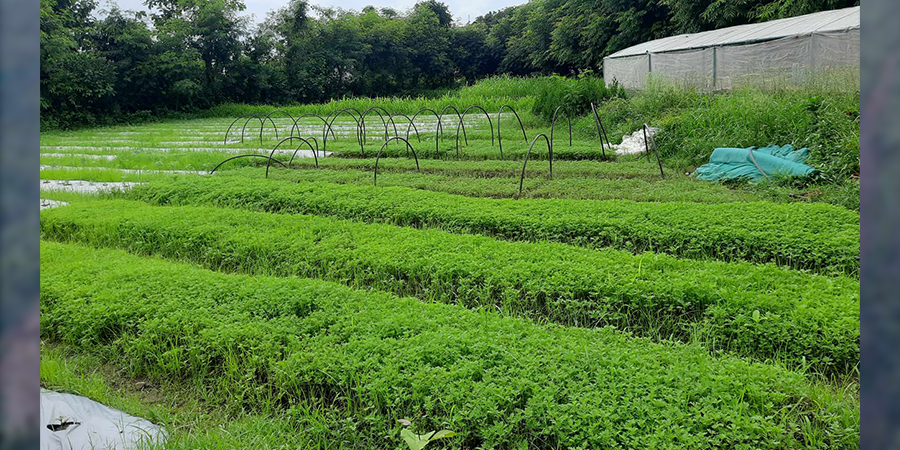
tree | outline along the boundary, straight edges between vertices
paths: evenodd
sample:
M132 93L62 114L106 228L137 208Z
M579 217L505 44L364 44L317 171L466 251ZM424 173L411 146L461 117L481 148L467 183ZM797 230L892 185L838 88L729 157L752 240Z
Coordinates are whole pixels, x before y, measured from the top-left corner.
M358 12L310 6L306 0L293 0L285 7L271 13L264 22L249 32L243 0L143 0L153 14L127 12L113 6L105 15L96 13L96 0L41 0L41 102L43 123L56 127L127 119L131 113L156 114L205 108L227 101L272 104L325 101L346 96L415 95L496 74L527 75L532 73L574 75L599 70L604 56L637 43L674 34L786 17L859 4L859 0L532 0L524 4L483 15L467 26L455 26L448 6L438 0L422 0L406 11L370 6Z
M86 38L93 25L92 13L97 5L93 0L41 0L41 63L40 78L42 115L54 115L66 121L94 121L95 114L110 110L110 104L115 92L116 72L104 57L92 51Z
M452 53L451 58L456 69L457 75L469 80L475 80L495 73L499 64L499 59L495 58L488 44L488 27L483 23L475 23L470 26L455 28L451 30L450 40Z
M425 1L417 4L410 15L406 29L405 44L409 50L411 64L416 68L415 73L419 89L433 89L449 85L453 80L454 71L450 57L450 42L449 21L452 17L444 4L433 1Z
M241 0L145 0L145 5L158 11L152 16L159 35L165 36L170 42L180 42L185 49L192 49L198 52L204 64L204 78L203 89L204 97L220 97L226 92L225 75L231 65L238 60L242 46L240 40L246 33L247 19L239 16L239 12L246 8Z

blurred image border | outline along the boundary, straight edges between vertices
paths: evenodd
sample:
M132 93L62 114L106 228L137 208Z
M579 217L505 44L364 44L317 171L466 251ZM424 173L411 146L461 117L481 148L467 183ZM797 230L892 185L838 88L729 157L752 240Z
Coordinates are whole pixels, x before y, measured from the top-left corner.
M2 202L0 227L0 291L2 295L0 317L0 449L37 448L39 427L39 213L34 201L39 199L39 144L40 2L32 0L0 0L0 197ZM900 362L897 349L900 344L900 306L897 283L900 267L900 212L896 205L900 194L900 97L900 28L895 23L900 14L900 3L895 0L867 0L862 10L861 97L861 263L861 354L862 449L900 448Z
M900 370L897 346L900 341L900 305L897 284L900 267L900 213L896 207L900 191L900 121L900 30L895 23L900 14L900 3L893 0L867 0L861 10L861 157L861 367L861 442L864 449L879 449L900 448Z
M40 2L32 0L0 0L0 215L0 286L2 310L0 314L0 449L38 448L39 438L39 210L36 204L39 199L39 164Z

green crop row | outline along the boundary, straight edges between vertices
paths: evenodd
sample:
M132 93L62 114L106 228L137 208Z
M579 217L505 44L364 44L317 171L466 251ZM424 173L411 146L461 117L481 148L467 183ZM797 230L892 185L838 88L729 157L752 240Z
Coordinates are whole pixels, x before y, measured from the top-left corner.
M577 177L548 179L541 176L525 177L522 198L557 198L602 200L623 199L638 201L670 201L716 203L766 200L769 196L746 191L729 189L724 186L697 182L682 177L661 181ZM379 165L378 185L406 187L476 197L515 198L518 194L518 181L510 178L472 178L423 173L382 173ZM54 168L42 170L40 179L67 180L151 182L155 180L187 177L192 179L197 176L149 172L137 173L93 167L80 168ZM373 185L373 173L354 170L323 170L271 170L269 176L273 178L295 181L310 181L369 186ZM216 176L234 175L252 178L263 178L265 173L264 167L217 171ZM788 195L778 192L777 200Z
M64 166L99 167L129 169L176 170L211 170L223 160L237 154L224 152L183 150L161 152L148 148L139 152L110 150L73 153L66 154L61 151L48 151L41 155L41 164ZM378 161L379 173L398 172L418 172L451 176L488 178L495 177L517 178L521 175L522 161L504 160L487 160L481 161L426 159L419 161L418 170L414 158L406 158L405 154L399 158L383 158ZM594 177L608 179L628 179L661 180L657 166L640 159L623 157L615 163L592 161L554 161L553 176L570 177ZM376 158L322 158L320 152L318 162L313 158L294 158L291 167L312 168L316 167L339 170L346 169L373 171L376 162ZM527 166L527 176L548 176L549 170L548 162L536 162ZM219 169L224 172L236 166L265 165L265 159L239 159ZM83 155L92 153L118 156L115 160L91 159ZM291 155L282 153L274 156L286 164ZM284 150L293 151L297 145L280 147Z
M609 328L592 330L542 326L518 319L374 292L356 291L334 283L305 279L219 274L187 265L131 256L122 252L51 243L41 243L41 333L46 340L62 342L119 363L130 375L207 385L213 400L255 412L272 408L304 410L313 405L339 405L356 434L379 448L395 448L400 440L397 419L413 418L421 431L447 428L459 433L452 445L462 448L852 448L859 446L859 405L808 384L801 375L771 366L754 364L730 357L713 357L697 346L660 345L633 338Z
M506 242L485 237L299 215L280 215L207 207L158 207L130 201L83 202L41 212L41 234L45 239L124 248L139 254L152 254L195 262L216 270L315 277L473 308L484 307L564 324L589 327L615 325L640 335L663 339L700 340L711 349L764 359L777 359L793 366L808 364L815 372L845 374L854 372L859 362L859 282L850 278L812 275L768 265L681 260L665 255L647 253L638 255L611 249L593 250L553 243Z
M547 141L539 137L529 154L528 150L535 138L534 132L524 141L520 130L503 129L503 140L502 155L499 144L491 146L489 139L470 142L469 146L460 145L458 158L456 151L456 142L454 136L445 136L435 145L433 135L427 138L423 135L422 143L411 137L410 143L417 157L421 159L431 158L473 160L510 160L523 161L527 152L530 160L549 160ZM583 160L602 161L614 159L616 155L608 150L601 152L599 140L575 142L570 148L561 135L556 135L553 156L553 160ZM363 150L353 141L351 146L348 141L343 141L338 145L329 146L328 151L334 150L334 156L345 158L375 157L384 143L382 135L382 140L369 142ZM407 157L407 146L401 141L392 141L380 151L383 157ZM507 133L513 135L512 130L519 134L507 137Z
M820 204L781 205L763 202L713 205L690 203L641 203L626 201L521 200L472 198L404 188L338 185L327 183L291 183L259 178L225 177L184 178L170 182L161 181L137 187L126 194L130 198L162 205L213 205L269 212L325 215L408 226L441 228L449 231L476 233L512 240L546 240L596 248L611 247L637 252L654 251L697 259L744 260L754 262L774 262L780 265L826 273L859 275L859 214L842 208Z
M765 195L753 191L731 189L718 184L705 183L678 176L661 180L649 180L637 178L614 179L594 176L573 177L557 176L552 179L538 173L524 177L521 198L559 198L577 200L609 200L618 199L645 202L676 202L725 203L747 201L761 201L771 199L785 202L790 200L787 194L782 192ZM441 192L472 197L517 198L519 193L519 183L516 179L500 177L468 177L449 175L395 171L382 172L379 164L378 187L394 186ZM322 170L276 170L270 172L270 178L294 181L307 181L370 186L374 184L373 171L320 169ZM235 173L253 178L264 177L264 168L238 169Z
M465 177L505 177L519 178L524 161L502 160L491 160L479 161L427 159L419 161L418 170L413 158L406 158L405 154L398 158L383 158L378 161L379 172L420 172ZM553 172L555 176L570 177L576 176L615 179L626 179L637 178L649 180L661 180L657 165L648 164L645 160L628 159L624 159L614 163L597 161L554 161ZM319 167L329 169L349 169L370 171L374 169L376 158L324 158L318 161ZM549 175L549 164L545 162L528 163L526 175ZM315 167L315 161L311 159L295 159L292 165L309 168Z

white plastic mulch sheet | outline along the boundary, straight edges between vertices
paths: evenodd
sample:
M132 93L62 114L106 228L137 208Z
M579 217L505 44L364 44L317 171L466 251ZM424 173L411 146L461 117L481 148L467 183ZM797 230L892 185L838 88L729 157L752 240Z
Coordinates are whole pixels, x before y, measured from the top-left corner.
M643 127L630 135L624 135L621 144L617 145L612 145L616 150L616 155L628 155L639 154L645 152L647 147L646 147ZM653 137L658 133L659 129L655 127L647 127L647 133L651 141L650 145L652 148L653 142Z
M46 199L40 199L40 210L42 210L56 207L68 205L67 202L58 201Z
M80 180L52 180L42 179L40 182L40 190L58 190L85 193L108 192L114 190L124 190L140 184L139 182L95 182Z
M123 413L81 396L50 391L42 388L40 400L41 433L40 446L41 450L72 450L103 449L120 450L150 447L165 441L167 435L164 429L146 420Z

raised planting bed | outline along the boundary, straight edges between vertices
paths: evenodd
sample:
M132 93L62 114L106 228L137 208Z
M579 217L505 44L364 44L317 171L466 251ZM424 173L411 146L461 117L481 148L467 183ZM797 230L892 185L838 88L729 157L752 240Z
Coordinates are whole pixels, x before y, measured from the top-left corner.
M614 329L585 329L538 325L530 321L371 291L358 291L328 281L215 273L189 265L130 255L116 250L99 250L55 243L41 243L41 331L43 338L101 356L129 375L203 386L208 402L248 412L282 409L301 417L319 405L339 409L356 434L378 448L396 448L400 445L398 418L413 418L421 429L450 429L460 434L447 443L456 448L851 448L859 446L859 407L853 402L810 384L800 373L729 357L714 357L698 346L661 345L628 336Z
M41 232L44 239L124 248L139 254L152 254L194 262L215 270L315 277L472 308L483 307L543 320L586 327L613 325L656 339L699 340L710 348L765 360L772 359L826 373L853 374L859 365L859 280L808 274L770 265L684 260L661 254L638 254L609 249L594 250L554 243L507 242L485 237L302 215L281 215L217 208L184 206L160 207L132 201L80 202L41 212Z

